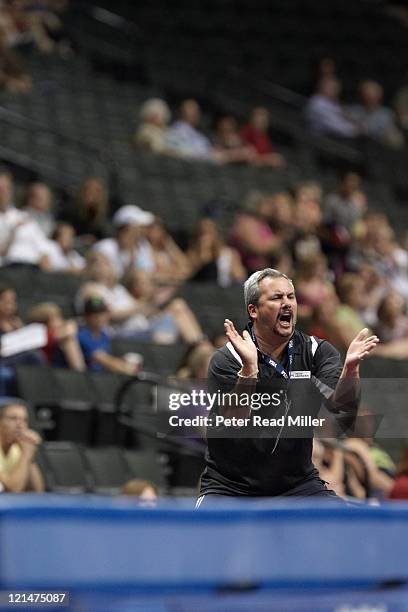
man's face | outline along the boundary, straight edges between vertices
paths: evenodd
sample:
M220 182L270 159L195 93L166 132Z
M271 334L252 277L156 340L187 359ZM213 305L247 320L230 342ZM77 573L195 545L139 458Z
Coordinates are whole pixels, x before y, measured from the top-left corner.
M257 305L249 305L249 312L253 320L260 326L269 328L278 336L285 338L289 338L293 333L297 317L297 302L293 285L285 278L276 278L266 277L259 283L260 291L260 296Z
M0 432L3 441L11 443L18 440L20 436L28 427L28 417L27 410L24 406L15 404L17 405L10 405L4 408L0 420Z

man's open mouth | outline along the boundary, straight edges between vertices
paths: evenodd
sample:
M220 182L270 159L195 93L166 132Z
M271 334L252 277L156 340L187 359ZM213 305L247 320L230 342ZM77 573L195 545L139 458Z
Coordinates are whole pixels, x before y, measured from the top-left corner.
M278 318L278 319L280 323L283 327L288 327L291 325L292 317L292 313L287 311L282 313L281 313Z

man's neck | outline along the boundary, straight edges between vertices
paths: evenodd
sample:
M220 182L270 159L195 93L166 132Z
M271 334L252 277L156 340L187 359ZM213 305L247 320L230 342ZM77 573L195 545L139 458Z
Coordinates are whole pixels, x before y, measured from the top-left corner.
M258 329L256 325L254 325L254 331L258 344L260 350L263 353L270 356L279 361L282 357L290 340L291 337L285 338L278 336L272 332L267 332Z

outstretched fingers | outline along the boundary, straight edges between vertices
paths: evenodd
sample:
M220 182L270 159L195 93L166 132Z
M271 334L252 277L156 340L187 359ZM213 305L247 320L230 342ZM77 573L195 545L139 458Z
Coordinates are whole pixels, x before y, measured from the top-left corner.
M227 336L231 339L231 338L235 338L239 335L232 321L228 319L225 319L224 324L224 329Z

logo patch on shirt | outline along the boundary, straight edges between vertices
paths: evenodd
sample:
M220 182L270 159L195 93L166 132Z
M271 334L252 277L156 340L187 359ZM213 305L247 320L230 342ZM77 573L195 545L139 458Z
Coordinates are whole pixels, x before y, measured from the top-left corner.
M290 378L295 379L310 379L311 377L311 371L291 371L290 374Z

